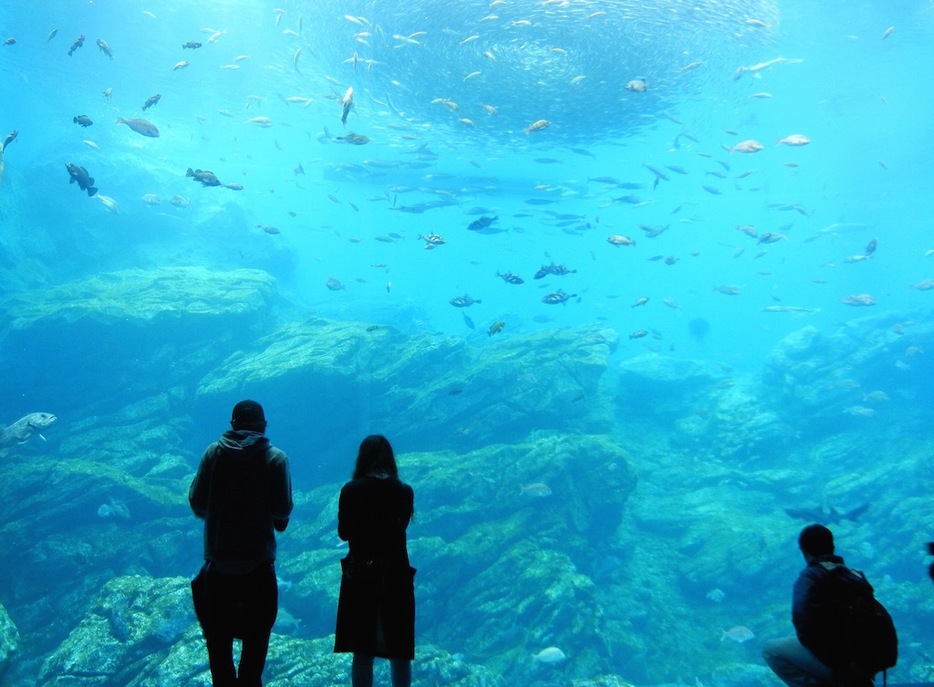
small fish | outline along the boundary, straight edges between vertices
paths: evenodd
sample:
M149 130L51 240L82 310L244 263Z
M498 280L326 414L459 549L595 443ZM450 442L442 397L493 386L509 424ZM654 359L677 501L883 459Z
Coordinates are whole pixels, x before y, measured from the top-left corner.
M279 230L276 226L267 224L260 224L256 226L262 229L266 233L271 235L275 235L280 234ZM337 280L333 280L338 284ZM330 284L327 288L331 288ZM331 290L337 290L336 288ZM338 288L343 288L342 286Z
M181 60L174 65L173 70L174 71L180 70L186 68L190 64L189 62L185 60Z
M726 146L730 153L736 152L748 154L754 153L762 150L763 148L762 144L755 140L749 139L750 140L745 140L738 143L734 146Z
M70 177L69 183L77 182L81 190L87 191L88 196L92 197L97 193L98 189L93 186L94 180L85 168L79 166L71 163L65 163L66 169Z
M96 42L101 52L105 54L112 60L114 60L112 51L108 43L103 39L99 38Z
M337 279L333 277L329 277L326 281L325 285L329 290L333 291L337 291L342 290L346 292L346 287Z
M161 205L161 198L156 194L150 193L142 195L141 200L148 205Z
M793 134L777 140L776 145L802 146L806 145L810 143L810 139L801 134Z
M894 30L894 26L889 26L889 27L885 29L880 39L880 43L886 39Z
M202 43L197 41L189 41L181 45L182 49L197 49L202 47Z
M551 121L544 119L540 119L532 123L526 128L524 130L525 134L528 135L533 132L541 131L547 128L551 125Z
M536 497L540 498L551 495L553 492L547 484L540 482L533 483L527 484L520 488L520 495Z
M505 321L499 320L492 323L487 332L489 337L491 337L495 334L501 332L505 326Z
M49 42L56 36L58 32L58 28L53 28L50 32L47 37L47 42Z
M147 120L141 119L130 119L128 120L121 117L118 117L116 124L125 124L132 130L144 136L154 138L159 137L160 135L157 127Z
M860 294L849 295L840 300L842 303L853 306L872 306L876 304L876 299L870 295L865 293Z
M92 125L93 121L86 115L79 115L74 117L73 118L73 123L77 124L82 127L86 128Z
M755 638L755 636L751 629L745 626L739 625L726 630L722 630L721 641L725 639L729 639L738 643L743 643L751 640Z
M477 304L482 303L482 301L473 298L466 294L465 295L452 298L449 302L452 306L460 308L467 307L476 303Z
M345 128L348 116L350 112L354 107L353 92L353 88L352 86L347 89L341 101L342 112L341 117L341 121Z
M158 103L161 98L161 94L154 94L146 100L142 107L143 112L144 111Z
M508 273L501 273L497 272L496 276L500 277L507 283L517 285L523 284L525 282L522 278L515 274L507 272Z
M537 663L546 664L558 664L564 662L567 658L563 651L556 647L552 646L542 650L533 656L533 660Z
M578 294L567 294L559 290L559 291L547 294L546 296L542 297L541 301L546 304L562 304L571 298L576 297Z
M625 86L627 90L638 93L645 92L649 87L649 82L645 79L640 77L635 79L630 80Z
M199 169L195 170L189 167L186 172L186 177L190 177L199 182L204 186L221 186L222 184L213 172Z
M72 44L68 52L68 55L71 56L73 55L74 51L82 47L84 43L85 39L85 35L80 35Z
M483 216L471 222L468 226L468 230L481 232L481 231L489 229L492 224L498 220L498 216L488 217L490 216Z

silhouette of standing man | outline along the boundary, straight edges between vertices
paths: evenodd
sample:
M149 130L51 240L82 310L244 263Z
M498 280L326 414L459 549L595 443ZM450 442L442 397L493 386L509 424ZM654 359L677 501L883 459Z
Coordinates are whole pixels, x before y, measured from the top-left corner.
M285 531L293 506L288 458L284 452L272 446L265 435L266 421L262 407L256 401L244 400L235 405L230 422L232 428L206 449L189 491L189 501L194 514L204 520L204 565L192 584L194 607L206 640L213 687L261 687L270 635L277 613L278 593L275 569L276 544L275 531ZM239 671L233 664L233 638L242 639Z

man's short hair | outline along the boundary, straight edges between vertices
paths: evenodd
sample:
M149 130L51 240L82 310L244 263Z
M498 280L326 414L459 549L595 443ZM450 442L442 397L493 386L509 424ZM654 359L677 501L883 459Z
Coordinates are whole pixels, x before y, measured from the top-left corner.
M262 406L257 402L250 400L243 400L236 404L232 411L231 424L235 429L256 429L258 432L265 428L266 423Z
M818 524L812 524L804 528L801 532L798 539L799 547L802 552L815 556L830 555L834 553L834 544L832 532L825 526Z

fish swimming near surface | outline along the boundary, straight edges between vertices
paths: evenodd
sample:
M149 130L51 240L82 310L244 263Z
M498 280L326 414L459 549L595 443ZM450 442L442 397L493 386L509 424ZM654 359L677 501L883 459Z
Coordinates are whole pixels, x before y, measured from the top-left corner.
M14 423L0 429L0 448L16 444L23 444L36 434L45 440L41 432L56 422L57 418L54 414L43 412L33 412L22 417Z
M125 124L133 131L147 137L155 138L161 136L156 126L147 120L141 119L131 119L127 120L119 116L115 124Z
M79 166L71 163L65 163L65 165L70 177L69 183L77 182L81 189L87 191L88 196L92 197L97 193L98 189L93 186L94 180L85 168Z

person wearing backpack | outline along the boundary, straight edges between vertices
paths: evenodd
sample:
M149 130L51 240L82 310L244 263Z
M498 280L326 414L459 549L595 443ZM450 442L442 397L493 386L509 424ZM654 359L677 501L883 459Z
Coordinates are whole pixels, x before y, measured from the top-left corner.
M874 597L873 589L861 572L846 567L843 558L835 554L833 536L830 530L822 525L812 524L804 528L799 535L798 543L806 564L795 583L793 593L792 619L797 636L767 642L763 648L763 658L776 675L790 687L870 687L877 673L895 665L897 654L897 637L890 616Z

